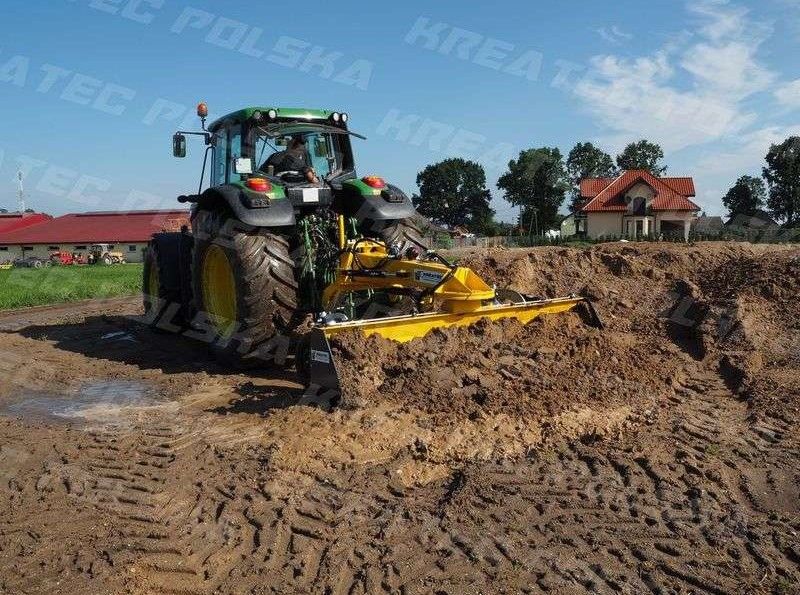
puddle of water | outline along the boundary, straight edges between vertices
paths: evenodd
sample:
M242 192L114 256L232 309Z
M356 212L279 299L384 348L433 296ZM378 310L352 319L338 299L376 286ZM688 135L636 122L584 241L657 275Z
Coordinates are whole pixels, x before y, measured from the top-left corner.
M46 392L21 394L0 406L0 414L34 421L55 422L72 422L78 424L123 424L137 416L156 409L163 409L177 404L159 397L152 388L140 382L125 380L105 380L85 384L66 394L57 394Z

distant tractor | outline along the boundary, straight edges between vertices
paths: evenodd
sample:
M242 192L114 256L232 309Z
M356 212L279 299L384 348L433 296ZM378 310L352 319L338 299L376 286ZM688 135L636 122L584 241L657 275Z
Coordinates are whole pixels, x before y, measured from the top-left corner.
M125 259L123 253L118 251L110 251L110 244L95 244L90 246L89 255L89 264L95 264L100 263L108 265L115 264L125 264Z

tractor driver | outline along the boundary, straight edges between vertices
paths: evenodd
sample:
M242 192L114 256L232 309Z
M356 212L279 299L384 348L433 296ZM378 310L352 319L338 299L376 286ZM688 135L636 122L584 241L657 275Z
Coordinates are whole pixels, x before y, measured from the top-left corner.
M261 167L261 170L268 171L268 167L271 165L276 176L282 172L299 172L308 183L317 184L319 180L314 169L306 163L307 149L306 142L302 135L293 135L286 150L274 153L269 157Z

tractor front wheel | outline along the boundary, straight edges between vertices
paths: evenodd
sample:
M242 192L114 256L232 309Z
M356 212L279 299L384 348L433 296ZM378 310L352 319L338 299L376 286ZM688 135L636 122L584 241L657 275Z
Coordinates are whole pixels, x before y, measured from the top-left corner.
M379 233L380 239L388 246L397 245L402 253L412 247L424 252L427 248L423 239L423 233L415 221L410 218L392 221L388 221Z
M262 345L280 333L285 333L286 339L298 316L298 286L295 274L295 262L291 259L288 239L270 229L248 227L223 212L200 210L193 221L195 246L192 263L192 284L196 309L204 318L208 326L212 350L227 365L263 364L259 358L248 357Z

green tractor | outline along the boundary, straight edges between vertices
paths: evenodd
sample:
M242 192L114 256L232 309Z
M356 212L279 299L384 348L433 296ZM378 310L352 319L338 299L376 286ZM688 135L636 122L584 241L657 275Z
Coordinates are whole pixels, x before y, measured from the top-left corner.
M400 189L377 176L358 177L350 137L365 138L348 130L347 113L325 110L267 107L250 107L230 113L206 127L207 106L197 105L202 131L178 131L173 137L173 155L186 157L186 135L202 136L206 147L198 193L177 197L180 202L191 203L191 229L153 235L144 263L144 306L151 324L164 328L187 330L205 339L220 358L229 363L245 363L259 347L277 335L288 337L322 311L321 295L336 275L337 259L344 238L370 238L391 248L392 255L425 253L412 202ZM208 168L211 182L202 190Z
M186 156L186 134L202 135L207 146L198 194L179 197L179 201L192 203L191 223L177 232L156 234L150 243L144 266L145 309L151 324L161 329L181 330L208 343L224 362L234 364L288 363L291 354L312 395L330 397L331 401L345 396L330 340L340 333L359 332L365 336L376 335L399 342L411 341L438 328L468 326L480 320L516 319L524 324L540 316L578 310L589 324L602 328L602 322L589 300L576 295L546 299L492 286L470 269L452 263L423 245L414 207L404 192L377 176L357 177L350 137L364 138L348 130L345 112L267 107L240 109L205 127L206 107L198 105L203 131L175 133L172 152L178 157ZM210 155L210 187L201 191Z

